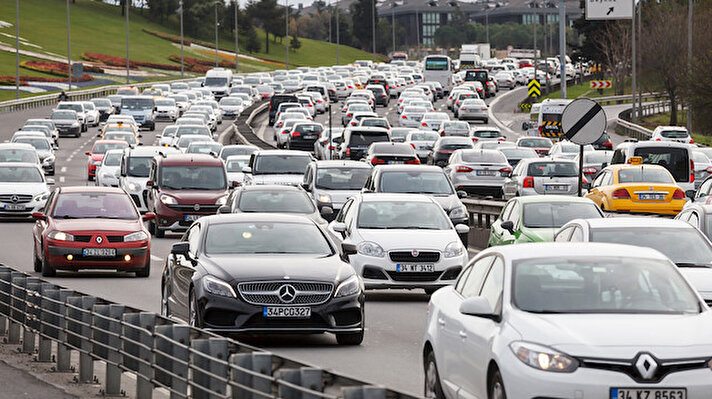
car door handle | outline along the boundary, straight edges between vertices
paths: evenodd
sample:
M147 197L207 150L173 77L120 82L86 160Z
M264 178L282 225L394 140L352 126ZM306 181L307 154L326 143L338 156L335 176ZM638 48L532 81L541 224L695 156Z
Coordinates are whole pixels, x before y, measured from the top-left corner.
M467 335L465 331L461 330L460 329L459 334L460 338L465 339L467 338Z
M445 324L445 320L442 318L438 318L438 320L437 320L439 325L442 326L446 325Z

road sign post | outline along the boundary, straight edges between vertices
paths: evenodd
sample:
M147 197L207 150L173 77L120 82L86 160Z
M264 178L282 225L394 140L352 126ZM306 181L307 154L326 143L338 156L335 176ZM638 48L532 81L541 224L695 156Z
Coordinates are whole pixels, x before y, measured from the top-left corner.
M561 119L563 131L567 140L580 145L579 158L578 185L578 197L582 196L583 168L583 164L584 146L593 143L598 140L605 131L607 119L604 109L595 101L585 98L573 100L564 110Z
M590 88L597 89L607 89L612 87L612 84L610 80L594 80L590 81Z
M528 95L531 97L536 97L534 98L541 96L541 86L536 77L529 81L527 86L528 88Z

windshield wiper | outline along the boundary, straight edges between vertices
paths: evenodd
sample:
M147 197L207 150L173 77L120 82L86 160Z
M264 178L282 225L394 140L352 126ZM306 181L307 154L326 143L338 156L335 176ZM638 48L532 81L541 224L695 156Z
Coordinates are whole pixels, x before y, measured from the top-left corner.
M712 268L712 264L706 263L699 263L685 262L676 263L677 267L689 268Z
M433 230L439 230L439 229L435 227L419 226L405 226L401 227L395 227L393 228L400 229L414 229Z

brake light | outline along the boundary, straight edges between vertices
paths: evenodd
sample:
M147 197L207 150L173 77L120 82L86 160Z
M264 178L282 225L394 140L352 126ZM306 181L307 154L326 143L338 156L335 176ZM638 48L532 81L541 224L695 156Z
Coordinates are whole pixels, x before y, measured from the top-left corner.
M350 155L351 151L350 148L347 147L345 153L346 155Z
M425 127L429 126L427 124L423 122L422 124L421 122L421 126Z
M692 144L694 144L694 140L692 139L690 139L689 143Z
M351 117L353 114L351 113L347 113L347 117Z
M708 167L706 169L707 173L712 173L712 166Z
M676 189L673 195L672 199L678 200L685 199L685 193L680 189Z
M524 178L523 183L523 187L526 188L533 188L534 186L534 180L532 176L528 176Z
M293 137L297 137L301 136L301 133L297 132L292 132L291 135Z
M539 125L541 126L538 126L538 128L540 135L543 131L543 126Z
M661 139L660 138L656 138L656 141L661 141Z
M612 148L612 142L605 142L601 144L603 145L601 146L609 147L607 148Z
M465 173L472 172L473 170L472 168L465 166L458 166L455 168L455 172L458 173Z
M376 157L375 157L371 159L371 164L375 165L376 164L385 164L386 162L386 161Z
M415 145L412 143L410 143L410 146L414 149L415 149Z
M689 182L692 183L693 183L695 179L694 172L694 163L692 159L690 159L690 175Z
M460 103L459 99L457 102L456 100L456 105L459 105Z
M472 137L472 141L475 142L479 141L478 140L478 138L476 137Z
M504 167L499 170L500 173L507 173L507 174L512 172L512 168L510 167Z
M386 98L386 95L385 94L381 94L381 98Z
M586 174L593 174L597 173L597 169L593 167L585 167L587 168L583 168L583 173Z
M418 158L414 158L414 159L409 160L405 163L408 164L412 164L419 165L420 163L419 159Z
M482 106L481 110L485 111L489 109L487 107L483 107Z
M631 198L629 193L625 188L621 188L616 190L611 194L612 198L617 199L629 199Z
M501 137L497 139L499 140L497 141L505 141L507 140L503 137Z
M406 115L402 115L401 118L402 119L408 119Z
M349 89L353 89L353 86L348 86Z

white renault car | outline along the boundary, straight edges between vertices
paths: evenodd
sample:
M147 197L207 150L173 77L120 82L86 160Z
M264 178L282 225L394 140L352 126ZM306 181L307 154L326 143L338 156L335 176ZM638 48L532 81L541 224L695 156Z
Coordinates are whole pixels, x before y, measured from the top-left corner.
M0 217L29 217L34 212L41 212L45 205L50 193L48 186L54 184L54 179L46 179L40 166L35 163L20 163L2 162L0 165Z
M105 153L99 166L97 167L95 175L96 175L95 182L97 186L112 187L118 187L119 183L121 161L124 151L123 149L113 149L115 150L110 150Z
M432 295L428 308L423 355L425 374L425 397L436 398L526 399L537 398L600 398L623 399L654 398L695 399L709 398L712 391L712 340L708 337L712 326L712 313L674 264L661 253L653 249L615 244L589 243L536 243L492 247L479 253L466 267L455 285L441 289Z
M329 231L337 241L341 241L344 254L348 256L350 264L362 278L367 289L390 288L423 289L430 294L441 287L452 284L459 275L469 256L458 235L467 233L470 229L465 225L454 226L441 206L429 196L413 194L368 193L355 196L347 200L338 216L329 226Z

